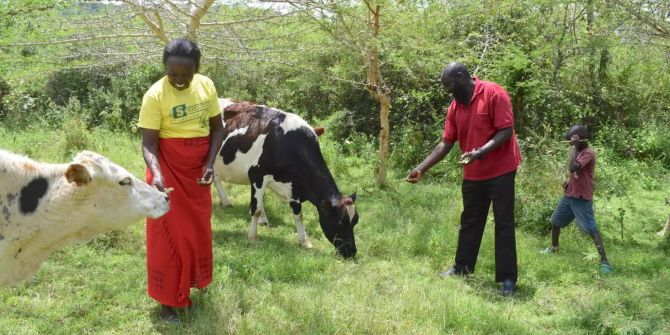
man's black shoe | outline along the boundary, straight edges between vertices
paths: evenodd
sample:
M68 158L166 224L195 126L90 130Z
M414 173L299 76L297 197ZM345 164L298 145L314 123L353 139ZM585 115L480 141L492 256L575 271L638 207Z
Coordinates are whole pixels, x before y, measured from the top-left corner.
M455 267L452 267L447 270L439 273L439 276L442 278L447 278L455 276L465 276L469 274L465 272L457 270Z
M504 279L502 286L500 290L500 294L504 296L509 296L513 295L516 291L516 283L511 279L506 279L505 281Z

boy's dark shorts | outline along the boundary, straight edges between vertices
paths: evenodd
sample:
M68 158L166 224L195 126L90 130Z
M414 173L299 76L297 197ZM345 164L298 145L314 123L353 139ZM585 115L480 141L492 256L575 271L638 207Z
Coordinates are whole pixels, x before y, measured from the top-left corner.
M562 228L566 226L574 219L577 225L581 231L591 234L598 232L593 210L593 202L590 200L581 199L564 196L560 201L551 218L551 224L558 227Z

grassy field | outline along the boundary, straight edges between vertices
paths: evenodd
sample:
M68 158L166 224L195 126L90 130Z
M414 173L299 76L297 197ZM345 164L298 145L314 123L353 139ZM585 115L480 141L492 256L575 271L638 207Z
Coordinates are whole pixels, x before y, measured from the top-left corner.
M0 289L0 334L670 334L670 295L667 290L670 277L670 242L654 236L670 210L662 201L670 189L668 172L657 169L639 173L614 186L600 177L604 189L625 188L625 192L611 192L596 199L596 214L615 273L607 276L599 274L597 255L590 239L572 226L562 234L562 249L560 255L541 255L538 251L548 245L546 222L526 223L517 230L520 273L518 294L512 298L499 297L493 278L493 243L491 222L486 230L476 274L466 279L440 279L436 273L452 264L461 208L460 185L452 158L420 185L404 184L400 173L390 175L390 189L380 190L373 187L371 153L339 155L327 135L322 145L342 192L358 192L358 204L361 220L355 231L359 254L355 261L340 260L319 229L314 208L306 204L306 228L315 248L308 250L299 248L289 207L268 195L267 206L271 227L259 227L260 242L246 240L248 187L228 186L235 208L225 210L216 205L213 215L214 247L214 281L206 291L193 290L194 311L183 315L183 324L175 326L162 324L157 318L157 304L146 295L144 232L143 222L83 244L70 246L50 257L33 279L10 288ZM546 214L560 197L560 162L551 165L540 158L527 158L518 176L519 207L525 215ZM27 154L38 160L61 161L72 143L59 131L14 132L0 127L0 148ZM143 176L143 166L137 137L95 131L84 144L128 168L134 175ZM603 160L604 171L626 177L628 169ZM622 222L625 228L622 240L620 229Z

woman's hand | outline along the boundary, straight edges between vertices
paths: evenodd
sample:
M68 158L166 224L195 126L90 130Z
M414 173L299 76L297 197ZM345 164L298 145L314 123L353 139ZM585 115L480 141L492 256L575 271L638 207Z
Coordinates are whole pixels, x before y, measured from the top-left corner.
M165 192L165 187L163 178L162 174L158 173L154 173L153 176L152 180L151 185L159 190L159 191L164 192Z
M214 171L213 167L209 166L205 166L204 168L203 166L203 176L199 179L197 181L198 184L203 186L207 186L211 185L214 179Z

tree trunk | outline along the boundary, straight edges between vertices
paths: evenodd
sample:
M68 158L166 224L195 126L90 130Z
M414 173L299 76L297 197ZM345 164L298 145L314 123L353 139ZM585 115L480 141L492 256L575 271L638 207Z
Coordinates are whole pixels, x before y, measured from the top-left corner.
M198 30L200 26L202 17L205 15L214 2L214 0L204 0L200 5L192 3L189 22L186 28L186 32L185 37L193 41L197 41L198 34Z
M595 11L593 0L589 0L586 5L586 28L588 43L588 70L592 88L594 89L594 95L596 89L600 84L598 79L599 75L596 70L599 64L602 64L601 58L597 58L597 52L601 47L599 39L595 31L595 22L596 18L595 14L596 10Z
M381 127L379 135L378 168L376 180L378 186L386 185L387 167L389 148L390 126L389 119L391 104L391 97L382 93L378 98L380 105L380 125Z
M569 4L566 4L564 8L563 19L563 23L561 27L561 32L557 40L556 47L556 53L554 57L554 67L552 76L554 87L559 87L559 76L561 69L564 64L564 58L565 56L562 48L563 48L564 41L569 29L568 20Z
M391 97L390 90L385 83L381 72L378 55L378 48L376 44L380 29L380 11L381 7L378 3L374 8L366 1L371 18L370 24L373 40L370 48L366 51L367 75L367 88L370 93L378 102L380 106L380 128L379 139L378 162L376 177L376 182L378 186L382 186L386 185L390 130L389 117L391 106Z

